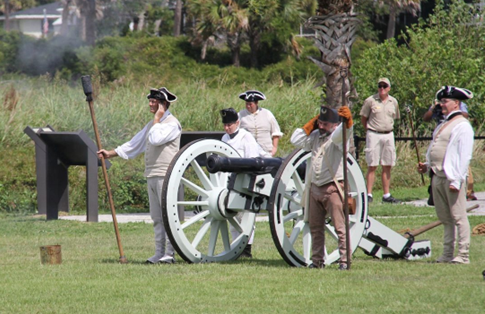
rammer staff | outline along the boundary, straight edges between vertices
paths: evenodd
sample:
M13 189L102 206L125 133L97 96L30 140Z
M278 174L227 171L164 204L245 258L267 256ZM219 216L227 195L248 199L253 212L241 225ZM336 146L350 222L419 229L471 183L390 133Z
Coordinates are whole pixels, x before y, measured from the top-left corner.
M104 156L100 156L101 161L103 173L105 184L107 191L114 227L120 256L119 261L122 264L128 263L128 262L124 254L121 242L120 237L114 204L110 185L105 161ZM89 106L94 129L98 151L102 149L101 141L99 134L93 106L92 87L90 76L82 76L81 78L84 92L86 96L86 101L88 102Z
M348 199L349 195L348 194L349 186L348 182L347 151L347 132L346 119L343 120L342 130L343 160L344 192L344 197L343 201L345 221L346 235L346 244L347 266L347 270L350 270L351 266L351 252L350 233L350 229ZM345 78L347 77L348 69L347 67L340 69L342 80L342 107L346 106L345 87Z
M411 129L412 131L414 144L416 149L417 158L418 164L420 161L420 156L417 143L415 131L412 119L410 106L408 104L406 107L406 111L408 112L409 120L411 125ZM422 184L425 185L425 182L423 174L421 174Z

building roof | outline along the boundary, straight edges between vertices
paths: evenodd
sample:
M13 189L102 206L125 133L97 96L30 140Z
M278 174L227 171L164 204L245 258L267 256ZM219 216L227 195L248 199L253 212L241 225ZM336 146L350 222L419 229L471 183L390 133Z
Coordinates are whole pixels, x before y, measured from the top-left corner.
M46 14L49 19L55 18L59 18L62 14L62 8L63 10L62 2L55 2L48 4L39 6L15 12L9 15L9 19L40 19L44 18L44 9L46 10ZM0 20L5 19L5 16L0 16Z

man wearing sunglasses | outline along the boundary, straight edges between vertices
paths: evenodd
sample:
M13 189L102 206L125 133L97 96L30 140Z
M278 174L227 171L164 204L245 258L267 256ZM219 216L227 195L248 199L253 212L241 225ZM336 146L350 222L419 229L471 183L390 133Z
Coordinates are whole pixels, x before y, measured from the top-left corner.
M391 88L390 82L388 78L380 78L378 81L378 93L371 96L365 100L360 113L361 117L361 121L366 131L366 161L368 165L367 180L367 185L368 199L369 203L373 201L372 190L375 180L375 172L380 164L382 167L382 176L383 196L382 201L388 203L401 203L391 195L390 190L391 168L396 164L396 155L393 128L395 119L400 119L400 114L397 100L388 94Z
M442 263L469 264L470 227L466 210L466 187L467 171L472 156L474 140L474 132L470 123L463 115L460 109L460 101L473 98L472 92L466 89L452 86L445 86L436 94L446 119L437 126L433 133L433 137L426 155L426 163L418 163L418 173L433 172L431 184L436 213L444 228L443 253L435 262ZM457 234L458 254L454 257L455 245L455 233Z

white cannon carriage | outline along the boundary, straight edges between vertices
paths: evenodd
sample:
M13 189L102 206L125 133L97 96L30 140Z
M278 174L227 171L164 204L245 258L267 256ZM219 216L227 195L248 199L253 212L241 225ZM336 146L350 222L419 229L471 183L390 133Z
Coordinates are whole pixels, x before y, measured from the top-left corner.
M311 154L302 150L296 150L283 160L275 158L261 159L250 159L240 158L239 154L229 145L218 140L202 139L190 143L183 147L173 159L168 169L162 188L162 210L166 231L176 251L185 261L192 263L229 261L238 258L246 246L254 226L256 214L266 210L268 214L271 233L275 246L282 257L290 266L305 267L311 264L311 237L308 223L304 219L304 209L300 204L305 185L305 165ZM414 241L414 237L403 236L368 216L368 207L365 181L359 165L352 156L348 155L347 159L350 194L356 201L357 206L355 214L349 216L351 250L352 254L359 246L368 254L380 258L388 257L410 259L429 257L431 253L430 241ZM325 263L330 264L338 261L337 236L329 220L326 226L326 238ZM241 233L237 238L232 238L229 225L233 227ZM184 220L183 210L196 212L194 216Z

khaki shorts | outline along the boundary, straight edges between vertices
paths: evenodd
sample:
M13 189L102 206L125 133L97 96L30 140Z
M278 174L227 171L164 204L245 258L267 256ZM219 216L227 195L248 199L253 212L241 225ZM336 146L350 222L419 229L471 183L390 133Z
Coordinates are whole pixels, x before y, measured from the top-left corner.
M365 151L367 164L374 167L379 165L386 166L394 166L396 162L396 152L395 147L394 136L393 131L387 134L383 134L377 133L371 131L367 131L366 138L366 146Z

